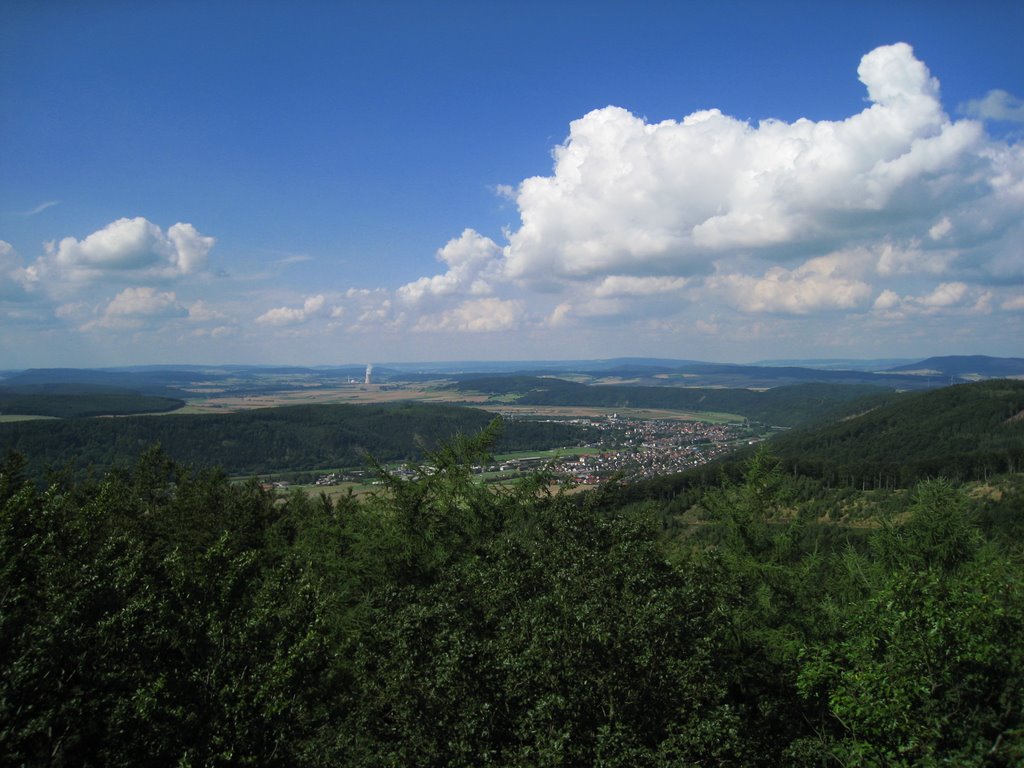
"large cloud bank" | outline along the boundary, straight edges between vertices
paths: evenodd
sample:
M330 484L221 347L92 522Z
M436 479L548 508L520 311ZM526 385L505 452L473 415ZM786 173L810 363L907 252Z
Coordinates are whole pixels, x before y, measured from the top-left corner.
M572 122L566 140L554 149L552 172L500 190L517 204L520 222L504 232L503 244L470 228L436 252L446 271L405 283L393 291L349 293L332 309L332 317L358 317L358 327L384 326L420 331L479 332L625 323L663 335L683 326L726 335L726 309L740 317L841 318L890 324L924 316L960 317L1019 309L1019 287L1024 279L1024 154L1019 144L991 138L982 121L987 115L1012 116L1016 101L1006 93L994 93L962 110L976 119L952 120L942 107L939 82L905 42L874 49L863 57L856 72L866 91L867 106L841 121L743 121L709 108L672 121L650 122L618 106L599 108ZM733 337L743 333L734 322Z
M522 223L507 232L504 246L469 230L447 247L473 239L475 257L453 265L447 273L408 284L398 291L403 296L441 295L476 285L495 293L500 279L523 288L563 294L549 318L628 314L656 295L673 294L678 301L723 303L743 312L803 315L825 311L871 311L885 291L926 291L953 284L965 286L948 304L976 305L984 291L966 283L1020 284L1024 273L1021 244L1024 240L1024 154L1019 146L990 139L979 120L952 120L941 107L939 83L905 42L875 49L863 57L857 71L870 104L842 121L765 120L753 125L711 109L652 124L620 107L599 108L571 123L568 138L555 149L552 175L528 178L506 193L515 199ZM916 307L933 306L925 299L905 300Z
M523 180L516 195L523 226L511 233L505 252L508 276L529 281L574 280L612 273L690 275L711 272L717 259L741 253L783 261L884 238L919 238L941 218L960 240L979 237L979 205L988 213L986 228L1009 227L1021 207L1022 154L986 143L980 122L950 120L941 107L938 83L905 43L875 49L863 58L857 72L867 91L871 106L843 121L764 121L754 126L711 109L653 125L617 106L596 110L573 122L566 142L555 150L554 175ZM998 259L998 248L987 256Z
M224 301L167 290L170 283L197 291L215 240L185 222L163 229L142 217L120 219L81 239L66 236L26 268L7 244L0 242L0 300L25 302L43 292L64 301L59 313L86 328L154 327L169 318L212 336L253 328L261 344L269 337L293 338L316 329L375 341L457 335L480 339L477 354L502 355L487 339L499 333L531 345L561 335L560 355L575 354L574 341L590 329L598 349L619 332L619 352L639 348L669 353L659 345L683 334L738 341L753 351L758 340L790 334L803 345L863 346L865 326L888 340L960 330L970 317L976 339L999 326L1000 312L1020 328L1024 302L1024 149L1018 140L992 138L984 121L1019 121L1021 100L998 90L960 107L965 119L952 119L942 107L940 85L907 44L897 43L867 52L856 71L866 90L866 105L845 119L748 122L711 109L653 123L615 105L596 109L572 122L565 140L554 149L552 173L498 188L516 204L519 220L495 239L468 227L435 252L440 268L372 287L333 285L319 272L319 284ZM74 299L99 285L116 286L120 292L99 304ZM419 356L412 345L393 354Z

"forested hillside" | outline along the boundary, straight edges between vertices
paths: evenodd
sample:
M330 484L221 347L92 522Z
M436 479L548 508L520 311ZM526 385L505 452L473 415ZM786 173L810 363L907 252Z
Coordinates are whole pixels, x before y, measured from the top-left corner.
M321 405L280 407L225 414L179 415L109 419L70 419L55 421L0 423L0 452L15 451L28 458L30 475L40 478L47 467L80 473L90 466L100 471L133 462L140 452L157 443L176 461L198 467L219 467L232 474L251 474L333 467L363 467L368 453L385 462L421 457L421 447L429 448L460 433L471 434L485 427L494 416L481 410L461 407L404 403L391 405ZM544 422L510 421L498 441L501 451L542 449L580 444L596 437L588 428Z
M922 479L943 475L958 479L981 479L995 473L1020 471L1024 465L1024 381L993 380L979 383L958 385L919 393L903 393L847 405L844 416L827 425L793 431L773 439L773 449L794 472L843 483L873 487L900 487Z
M292 494L283 500L214 472L187 473L152 450L133 468L84 483L33 488L15 456L0 466L0 762L10 765L507 766L1018 766L1024 762L1024 557L1020 534L1024 488L1019 474L973 489L931 480L908 492L831 492L786 472L763 452L750 461L741 479L707 488L692 500L703 521L688 535L661 531L659 503L615 506L603 494L551 495L542 476L503 490L475 483L468 467L481 459L487 436L457 442L426 457L432 467L410 480L386 477L387 490L362 502ZM869 529L822 521L822 505L875 507Z
M59 418L106 416L117 416L152 413L163 413L176 410L184 406L184 401L177 398L140 394L134 391L100 386L91 387L82 385L53 385L27 386L13 388L0 386L0 415L41 416Z
M773 426L793 426L810 422L829 412L841 403L886 391L882 388L870 385L838 384L802 384L778 387L766 390L630 386L614 385L586 385L550 377L505 376L501 377L468 377L452 386L458 390L516 396L515 403L523 405L580 406L615 408L651 408L734 413L753 421Z
M1002 472L1020 473L1024 460L1024 381L994 380L921 392L883 393L841 403L814 424L774 435L767 444L788 474L836 488L877 489L906 489L923 480L945 477L960 481L983 480ZM758 447L748 447L714 462L683 473L662 476L613 489L619 503L644 500L670 501L683 506L703 489L718 483L724 477L736 479Z

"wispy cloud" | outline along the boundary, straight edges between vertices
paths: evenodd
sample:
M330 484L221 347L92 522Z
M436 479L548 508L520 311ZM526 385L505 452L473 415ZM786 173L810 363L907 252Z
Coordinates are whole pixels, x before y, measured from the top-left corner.
M973 118L1012 122L1024 122L1024 100L1017 97L1003 90L997 89L987 93L984 98L970 101L959 107L959 111Z
M312 256L305 254L295 254L277 260L277 263L281 265L287 265L311 261L314 260Z
M41 203L30 210L14 212L14 215L22 217L29 217L34 216L46 210L59 204L60 201L48 201Z

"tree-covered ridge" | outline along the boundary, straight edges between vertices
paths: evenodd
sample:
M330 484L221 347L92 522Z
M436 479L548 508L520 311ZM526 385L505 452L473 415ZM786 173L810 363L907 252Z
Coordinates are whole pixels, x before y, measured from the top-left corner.
M166 367L155 371L139 371L131 372L96 369L55 368L51 369L33 369L11 372L3 379L2 387L21 391L34 390L43 391L65 389L76 391L85 391L91 388L130 391L143 394L174 397L185 394L184 388L196 380L196 371L181 371Z
M460 439L428 455L429 465L410 480L384 475L387 490L362 503L293 494L283 501L217 473L183 471L158 451L91 484L33 488L13 456L0 469L0 761L9 764L372 766L778 766L1014 766L1024 760L1024 576L1019 529L1024 517L1024 482L1015 474L981 495L939 480L897 495L864 546L816 536L815 485L787 473L766 453L754 457L740 480L705 489L694 501L706 518L703 536L665 537L657 525L659 504L616 506L603 495L553 496L540 475L505 490L478 485L469 471L493 434Z
M515 402L522 405L579 406L614 408L651 408L734 413L753 421L774 426L793 426L810 422L823 416L842 403L886 391L878 386L852 384L797 384L764 390L607 385L588 385L549 377L503 376L499 377L469 377L451 386L462 391L483 392L494 395L519 395Z
M177 462L198 467L220 467L232 474L253 474L332 467L362 467L368 453L385 462L421 457L422 447L431 448L459 433L473 434L487 425L493 415L477 409L431 404L402 403L387 405L318 405L279 407L224 414L171 414L160 417L128 417L116 419L70 419L59 421L0 423L0 451L14 450L29 458L31 475L41 478L47 466L80 472L90 467L100 470L132 463L141 450L158 443ZM509 423L498 441L502 451L543 449L579 444L595 437L584 427L543 422L517 421Z
M993 380L971 384L958 385L920 393L904 393L848 405L845 415L824 426L793 431L773 439L773 449L793 471L855 485L890 487L905 486L923 478L944 475L960 479L981 479L993 473L1021 471L1024 460L1024 380Z
M984 480L1000 472L1020 472L1024 455L1023 381L994 380L922 392L884 393L842 403L814 425L775 434L768 443L787 473L831 488L882 489L907 489L924 480L945 476L959 481ZM716 485L724 476L736 481L757 447L749 447L716 461L679 474L666 475L609 490L619 504L648 500L671 503L676 513L684 511L705 488Z
M47 385L43 386L0 387L0 415L20 415L65 418L104 416L119 416L152 413L164 413L176 410L184 406L184 401L177 398L140 394L134 391L101 386L67 385Z
M947 356L933 357L913 363L903 365L889 369L893 372L912 371L930 371L937 375L949 377L972 376L979 376L1000 378L1024 375L1024 358L998 358L982 355L971 355L969 356Z

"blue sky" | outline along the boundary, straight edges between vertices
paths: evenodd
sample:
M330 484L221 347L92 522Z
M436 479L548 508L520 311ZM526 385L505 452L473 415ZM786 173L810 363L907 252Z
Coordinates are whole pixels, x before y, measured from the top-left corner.
M741 362L794 357L924 357L936 354L1024 355L1024 54L1019 43L1024 7L1018 2L803 3L799 2L259 2L87 3L7 1L0 15L0 368L202 362L325 364L456 359L546 359L652 356Z

